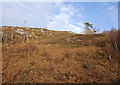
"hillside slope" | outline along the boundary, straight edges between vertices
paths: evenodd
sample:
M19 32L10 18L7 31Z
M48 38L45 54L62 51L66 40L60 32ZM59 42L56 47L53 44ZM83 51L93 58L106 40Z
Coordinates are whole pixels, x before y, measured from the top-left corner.
M16 83L67 83L65 82L72 83L110 83L114 82L118 80L118 62L113 58L117 56L118 55L112 54L110 55L107 47L108 35L104 34L91 34L87 35L81 34L77 34L65 31L54 31L41 28L31 28L15 27L11 27L5 26L2 28L4 33L2 41L3 43L2 47L3 51L2 50L3 54L2 56L3 60L2 62L3 80L2 78L3 83L11 83L9 82ZM112 60L111 58L110 56L112 56Z

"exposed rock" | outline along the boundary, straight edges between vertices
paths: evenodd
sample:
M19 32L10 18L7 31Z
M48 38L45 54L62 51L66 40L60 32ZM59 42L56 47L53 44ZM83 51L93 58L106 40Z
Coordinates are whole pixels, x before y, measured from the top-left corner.
M45 33L44 29L40 29L40 32Z
M65 40L70 41L69 37L68 39Z
M83 68L88 69L90 68L88 64L84 64L83 67Z
M81 41L83 40L77 39L75 40L77 41Z
M77 34L71 31L66 31L71 34Z
M16 32L20 34L24 34L24 30L22 29L16 29Z

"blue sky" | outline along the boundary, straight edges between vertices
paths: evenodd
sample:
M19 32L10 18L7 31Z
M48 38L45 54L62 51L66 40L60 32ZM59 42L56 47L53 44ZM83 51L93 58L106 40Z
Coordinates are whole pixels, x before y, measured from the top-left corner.
M26 25L30 27L43 27L47 28L51 30L66 31L72 31L78 33L82 33L84 30L84 22L88 22L93 24L93 27L95 27L102 31L103 30L110 30L112 27L117 28L118 28L118 3L116 2L2 2L2 24L0 24L0 25L15 26L25 26L24 23L25 19L26 21Z

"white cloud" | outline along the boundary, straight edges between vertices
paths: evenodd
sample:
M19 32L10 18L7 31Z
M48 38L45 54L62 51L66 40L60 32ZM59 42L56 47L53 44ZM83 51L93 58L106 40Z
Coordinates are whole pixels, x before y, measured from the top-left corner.
M39 2L41 3L30 2L32 3L28 2L4 2L2 8L2 16L3 14L2 19L3 25L16 25L14 26L18 25L19 26L24 25L24 20L28 21L27 22L27 25L30 26L35 26L37 27L42 26L46 26L49 21L49 16L51 12L51 7L52 7L51 3L45 3Z
M64 4L63 2L53 3L48 2L50 3L38 2L40 3L32 2L3 2L2 15L2 25L6 25L23 26L26 19L27 23L27 26L40 27L40 26L45 27L47 26L49 29L63 31L63 30L77 32L75 33L79 33L83 31L83 25L81 20L76 20L76 17L79 17L81 19L83 16L81 12L79 11L83 11L84 8L81 5L79 9L70 4Z
M77 18L74 16L78 16L82 18L84 16L80 13L78 13L78 10L73 6L69 4L59 3L60 4L57 3L56 5L59 12L56 14L52 16L51 17L51 21L48 25L48 28L52 30L66 31L70 31L78 33L82 33L83 29L81 28L83 28L83 24L81 22L83 21L76 22L72 21L72 19ZM75 23L76 25L73 24Z

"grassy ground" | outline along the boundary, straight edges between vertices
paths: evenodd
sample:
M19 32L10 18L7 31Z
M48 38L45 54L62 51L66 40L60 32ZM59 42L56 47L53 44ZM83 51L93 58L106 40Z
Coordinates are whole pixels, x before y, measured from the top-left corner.
M2 54L3 61L2 66L3 76L3 80L2 78L3 83L13 82L14 83L67 83L65 82L74 83L103 83L110 83L116 81L118 78L118 63L114 58L118 55L114 54L109 55L107 48L107 44L108 36L105 34L95 34L87 35L77 34L73 34L63 31L60 32L56 31L48 31L47 29L47 33L43 33L36 31L35 34L38 37L25 42L19 40L23 38L17 38L10 42L15 42L13 43L6 43L2 45L3 49L3 56ZM48 34L52 33L52 36ZM28 30L30 31L32 28ZM39 37L42 36L41 38Z

